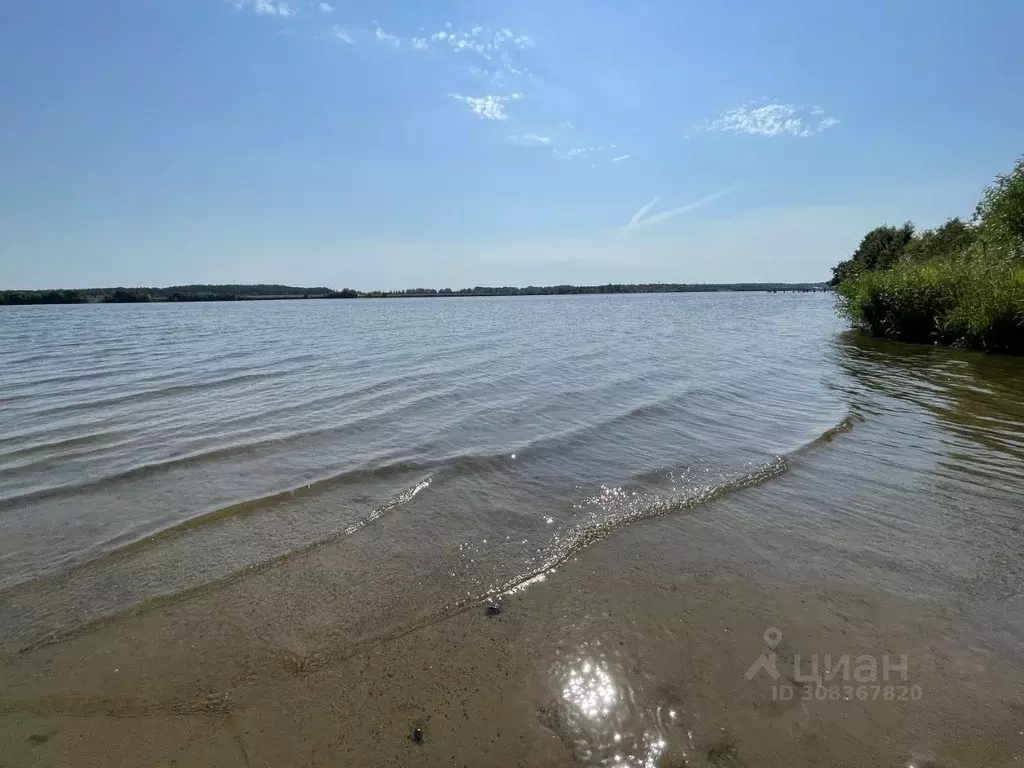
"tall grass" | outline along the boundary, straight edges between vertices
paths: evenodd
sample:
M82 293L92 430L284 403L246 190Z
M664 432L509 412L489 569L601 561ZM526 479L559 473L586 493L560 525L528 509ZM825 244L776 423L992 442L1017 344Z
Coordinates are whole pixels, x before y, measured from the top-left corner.
M917 264L903 261L884 271L862 271L845 279L836 286L839 309L851 319L855 327L876 336L911 342L927 342L1024 355L1024 265L1010 260L986 257L974 247L957 258Z

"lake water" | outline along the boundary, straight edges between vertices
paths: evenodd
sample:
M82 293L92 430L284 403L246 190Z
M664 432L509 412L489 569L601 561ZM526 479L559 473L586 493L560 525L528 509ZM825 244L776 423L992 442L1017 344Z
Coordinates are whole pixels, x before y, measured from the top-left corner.
M828 294L717 294L71 306L5 308L0 315L0 589L21 599L6 602L1 624L7 640L65 628L158 595L176 593L351 533L385 515L403 515L410 547L427 546L445 564L447 601L479 597L541 573L594 539L636 519L692 507L737 487L771 481L808 447L862 419L884 420L887 430L919 433L922 449L912 456L882 441L872 445L892 473L926 472L949 489L954 505L997 494L999 500L956 533L1008 556L1007 527L1016 546L1024 461L1022 371L1016 361L912 349L893 356L843 337ZM861 548L869 529L899 530L903 555L932 566L939 552L918 542L935 536L934 512L917 519L892 519L892 478L871 461L854 478L875 496L870 518L851 524L840 545ZM1016 580L1016 559L1003 557L1009 572L992 578Z
M702 294L12 307L0 309L0 643L7 652L78 638L105 654L129 637L130 655L147 660L134 685L118 694L116 675L80 684L91 694L52 710L60 717L109 696L97 714L127 715L116 708L159 678L168 712L194 711L195 684L238 692L239 680L275 681L274 665L252 672L253 644L288 649L291 670L304 670L309 647L337 665L357 653L445 624L455 675L481 666L474 646L455 651L462 613L483 600L532 593L519 608L531 629L508 646L536 648L546 675L568 690L613 614L628 614L607 645L634 649L630 665L603 654L602 678L630 688L615 729L597 730L570 690L557 728L531 715L523 733L558 731L583 764L616 765L624 724L635 724L635 766L678 737L641 698L669 707L663 683L680 672L667 663L679 653L677 604L657 597L703 560L715 561L712 573L762 584L754 597L724 590L724 618L690 605L703 631L770 606L813 635L838 619L800 616L808 596L791 606L763 591L785 582L859 584L882 606L886 595L922 602L890 610L913 619L925 657L941 639L985 653L1010 665L1024 661L1024 361L874 341L846 332L827 294ZM830 591L820 605L842 605L843 622L860 612L861 646L911 643L897 622L870 630L876 608ZM942 735L936 713L957 711L952 688L914 717L901 710L887 720L913 746ZM218 664L196 675L159 640L191 635ZM52 657L24 655L25 691L44 698L25 712L50 712L38 669L55 681ZM200 617L173 630L131 628L147 614ZM730 684L749 664L745 646L712 662L739 667ZM930 667L932 691L957 684L958 673ZM311 718L348 695L357 713L365 700L335 691L321 699ZM425 653L424 669L438 662L426 640L402 653ZM773 567L771 575L749 576L752 557ZM944 617L932 628L923 606L940 606ZM226 631L203 630L237 609ZM704 638L683 647L715 649L721 640ZM848 728L869 735L869 726L847 715ZM756 742L759 755L771 753L774 736ZM494 704L495 718L511 717L506 704ZM563 642L584 633L569 657ZM395 692L398 708L418 692ZM92 658L66 644L69 659ZM660 651L658 637L676 638Z

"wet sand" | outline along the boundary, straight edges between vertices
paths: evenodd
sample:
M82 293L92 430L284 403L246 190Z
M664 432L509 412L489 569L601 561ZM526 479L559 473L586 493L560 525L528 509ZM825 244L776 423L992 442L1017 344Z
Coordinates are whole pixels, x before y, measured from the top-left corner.
M0 707L0 765L249 766L567 766L580 765L693 766L1011 766L1024 760L1024 695L1019 642L1013 628L986 620L990 606L888 587L852 562L830 572L820 559L766 557L762 532L746 531L739 511L786 496L799 479L784 477L769 485L744 490L691 512L644 521L593 545L538 582L499 599L500 613L490 616L483 602L431 612L445 597L445 574L416 571L416 580L398 578L422 552L394 547L386 524L204 590L143 607L55 642L3 656ZM920 697L889 701L877 677L859 701L856 681L824 681L840 687L839 699L810 697L791 679L798 654L807 672L812 655L908 657L906 688L917 686ZM778 680L746 672L766 652L765 631L774 626L783 632L776 647ZM793 700L779 700L772 685L794 685Z

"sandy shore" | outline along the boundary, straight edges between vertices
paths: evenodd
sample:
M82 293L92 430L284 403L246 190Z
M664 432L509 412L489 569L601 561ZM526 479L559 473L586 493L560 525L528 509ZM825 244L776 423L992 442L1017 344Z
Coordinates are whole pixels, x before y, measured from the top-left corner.
M399 580L373 579L376 570L401 571L401 551L383 566L387 530L332 544L238 579L118 618L58 642L3 657L0 709L0 765L19 766L386 766L746 765L751 766L1011 766L1024 759L1024 687L1013 636L981 629L973 608L944 600L871 589L851 571L824 574L819 566L769 561L736 525L731 509L755 503L764 493L786 494L785 479L769 488L751 489L697 511L644 522L590 547L539 582L502 598L497 616L478 603L461 609L437 610L443 591L429 578L398 589ZM870 656L879 665L874 679L825 679L823 696L792 678L810 671L813 658L824 672L825 655ZM880 679L885 654L897 666L906 655L906 681L896 669L890 682ZM750 666L774 650L776 681L763 668L749 679ZM764 633L772 626L783 633L769 648Z

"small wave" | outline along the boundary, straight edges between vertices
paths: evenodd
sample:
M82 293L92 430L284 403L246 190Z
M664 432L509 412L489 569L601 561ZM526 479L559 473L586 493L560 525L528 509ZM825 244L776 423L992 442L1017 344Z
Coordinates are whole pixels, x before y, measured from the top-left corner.
M660 480L675 489L661 492L648 490L660 479L654 476L644 478L640 486L603 486L573 505L578 522L555 530L552 538L541 550L538 558L512 565L516 572L490 583L419 618L385 633L389 637L405 633L411 626L441 620L482 601L527 588L589 546L634 523L702 507L726 495L761 485L789 472L793 453L729 470L711 462L661 473ZM221 577L133 602L127 600L115 610L90 618L69 629L61 629L33 642L25 650L64 640L120 617L182 600L203 590L216 588L300 556L358 532L418 496L441 478L457 479L472 474L499 471L522 471L522 464L504 453L497 455L458 455L431 462L389 462L377 467L359 469L296 488L209 512L127 545L58 574L50 574L0 591L0 596L40 587L51 592L71 578L87 577L86 569L119 567L118 562L152 546L232 517L249 514L294 495L317 494L336 483L357 483L392 474L423 473L415 483L355 521L344 524L334 532L244 566ZM825 445L852 428L853 418L846 418L794 453ZM55 617L66 624L67 617Z
M605 488L585 501L583 505L594 504L602 509L585 523L574 526L565 531L539 566L493 587L483 593L464 602L475 603L486 599L519 591L529 585L543 580L542 576L590 545L633 523L699 507L730 493L763 484L788 472L791 466L784 456L776 456L771 460L729 479L697 487L683 496L672 498L657 498L621 487Z
M395 462L343 472L284 490L217 508L147 534L119 543L115 541L105 542L115 547L56 573L49 573L12 584L0 590L0 596L50 578L65 578L69 575L114 562L198 529L234 518L253 514L283 501L313 496L340 485L384 479L406 473L421 473L429 471L429 466ZM432 478L428 477L373 511L365 518L345 529L342 533L352 533L412 498L430 484Z
M152 363L159 355L154 354L146 368L141 368L136 362L110 365L103 367L96 365L92 359L80 361L77 367L65 368L68 372L52 376L42 377L29 373L13 383L0 396L0 403L10 404L22 400L34 401L46 396L58 395L66 399L83 395L97 397L123 391L126 386L140 386L159 391L154 385L180 377L180 371L173 369L168 370ZM224 359L237 360L238 355L234 353L192 360L192 374L213 373L224 379L264 372L265 365L258 361L248 364L219 365L210 370L209 364ZM303 363L315 359L314 355L301 354L274 358L274 364L289 374L303 367L291 363ZM82 386L62 387L47 386L56 384L82 384ZM67 406L80 404L86 401L75 401ZM112 378L119 380L112 383L105 381Z
M278 370L244 374L200 382L149 389L118 396L79 401L46 408L33 409L33 413L38 416L64 415L114 406L143 402L224 387L260 381L281 376L288 372Z
M847 417L838 424L822 433L818 440L822 442L832 442L838 435L850 432L853 428L852 418Z
M432 484L434 478L427 476L356 521L331 534L238 568L218 578L137 599L127 598L121 606L81 620L68 628L70 610L59 611L53 615L54 621L43 634L19 648L18 653L26 653L43 646L61 642L96 629L120 618L141 613L159 606L178 602L191 596L225 586L239 579L275 566L320 548L358 531L410 501ZM83 578L87 570L111 568L114 561L123 559L139 552L141 548L154 543L150 538L79 565L69 570L24 582L0 591L0 596L7 598L14 593L22 593L30 589L58 589L72 578ZM181 535L189 529L178 526L169 535ZM3 634L0 630L0 640L11 640Z
M468 601L474 603L493 597L519 591L531 584L543 580L543 575L591 544L632 523L702 506L733 492L758 486L783 475L791 469L791 462L798 456L832 442L837 436L850 432L853 428L854 417L848 416L815 439L786 455L779 455L738 475L695 487L682 496L665 498L655 497L623 487L605 488L585 501L583 505L593 504L602 510L585 523L570 528L540 565L492 588Z
M429 487L432 481L431 477L428 477L397 496L386 504L377 508L370 514L361 520L347 527L344 532L344 535L350 535L378 519L388 512L409 501L419 493ZM319 541L318 545L324 543Z
M31 488L0 498L0 512L6 505L63 497L106 486L115 482L142 477L183 466L190 466L214 459L223 459L261 449L272 447L280 448L314 437L338 435L350 431L356 432L369 426L394 420L431 402L455 394L459 387L454 384L442 390L424 393L419 392L399 403L386 406L340 423L295 431L264 435L258 439L218 446L210 449L148 462L92 479L59 485Z
M54 452L60 452L62 458L74 455L74 451L81 449L88 449L99 445L119 444L127 433L121 429L109 429L71 437L66 437L66 430L53 431L56 439L48 441L39 441L11 450L0 450L0 460L10 461L24 460Z

